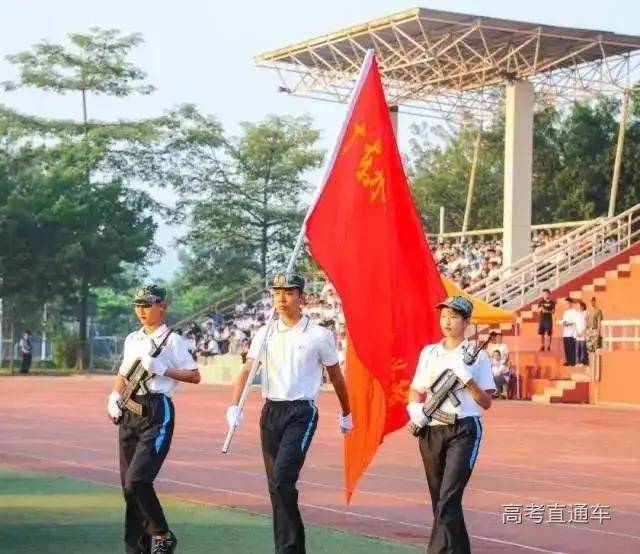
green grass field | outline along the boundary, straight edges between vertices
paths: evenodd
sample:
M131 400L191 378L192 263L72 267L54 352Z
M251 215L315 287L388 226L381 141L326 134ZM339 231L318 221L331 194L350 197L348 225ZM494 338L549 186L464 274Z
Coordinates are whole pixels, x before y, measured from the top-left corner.
M122 551L120 540L122 532L123 504L119 489L81 480L50 476L0 465L0 551L12 554L38 554L59 552L65 554L114 554ZM163 503L170 522L180 541L178 551L182 553L205 553L228 554L273 552L270 518L236 510L215 508L165 497ZM308 527L308 553L313 554L331 553L350 554L414 554L422 550L403 545L360 536L351 535L320 527Z

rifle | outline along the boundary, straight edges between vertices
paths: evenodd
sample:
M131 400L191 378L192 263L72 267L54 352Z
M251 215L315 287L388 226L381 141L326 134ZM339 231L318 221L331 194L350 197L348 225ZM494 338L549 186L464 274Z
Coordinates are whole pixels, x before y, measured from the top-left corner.
M454 424L457 418L456 414L440 410L440 407L448 398L455 407L459 406L460 401L455 393L463 389L467 386L459 380L453 370L448 369L441 373L429 388L430 395L423 408L424 414L430 421L434 419L442 423L449 424ZM467 365L472 365L477 358L480 352L497 333L491 332L486 340L476 348L473 352L465 351L463 361ZM417 437L422 434L424 427L420 427L411 422L409 424L409 430L412 435Z
M144 406L131 398L137 394L148 394L147 381L154 377L141 364L140 358L136 358L127 372L124 376L125 383L125 387L118 402L119 408L123 411L126 409L139 416L144 415ZM169 329L160 344L156 346L152 339L153 348L150 356L155 358L160 354L173 330ZM120 423L122 418L121 417L113 421L116 425Z

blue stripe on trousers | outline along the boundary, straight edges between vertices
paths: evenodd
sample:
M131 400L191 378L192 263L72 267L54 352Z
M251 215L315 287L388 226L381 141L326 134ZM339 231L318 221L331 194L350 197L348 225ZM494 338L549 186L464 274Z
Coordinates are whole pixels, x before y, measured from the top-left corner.
M477 416L473 418L476 429L476 437L469 464L469 469L472 469L476 460L478 453L480 443L482 436L482 427Z
M164 419L157 437L155 441L155 449L157 453L159 453L165 438L167 430L171 417L171 412L169 403L167 397L163 394Z
M301 451L304 452L312 430L314 422L318 412L317 408L313 402L310 402L313 412L310 420L305 434L303 437L301 445Z

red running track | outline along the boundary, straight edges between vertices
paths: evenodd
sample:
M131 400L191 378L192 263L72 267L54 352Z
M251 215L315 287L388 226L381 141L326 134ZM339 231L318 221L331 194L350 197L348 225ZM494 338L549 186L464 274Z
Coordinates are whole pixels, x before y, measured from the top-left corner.
M547 406L523 402L497 401L484 418L484 437L477 463L463 501L474 554L531 553L640 553L640 410L561 405ZM109 377L0 377L0 463L118 486L116 428L107 420L105 402L113 379ZM432 519L425 478L415 440L402 430L388 438L362 482L351 506L344 505L342 485L342 439L336 428L338 405L334 395L326 392L319 398L320 422L299 482L304 521L350 532L383 537L419 545L426 544ZM160 492L205 504L241 507L256 513L270 513L256 425L261 404L257 390L252 394L244 421L227 456L219 453L227 427L224 418L230 392L229 387L204 385L196 387L183 385L175 398L177 418L173 447L157 482ZM571 505L611 505L611 520L549 524L550 505L567 505L551 509L568 519ZM545 522L538 524L526 515L521 523L503 523L504 504L545 506Z

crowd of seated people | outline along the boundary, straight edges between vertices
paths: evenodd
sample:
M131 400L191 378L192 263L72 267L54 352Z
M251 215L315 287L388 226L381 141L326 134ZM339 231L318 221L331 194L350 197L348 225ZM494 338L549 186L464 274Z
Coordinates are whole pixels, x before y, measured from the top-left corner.
M244 363L250 343L258 329L264 325L271 313L273 306L270 290L264 290L259 299L251 303L238 302L230 313L223 314L217 313L210 314L201 324L191 321L182 333L194 358L208 358L229 353L241 356ZM314 323L327 327L333 333L338 346L341 363L344 362L344 351L346 347L346 334L340 301L333 286L325 280L315 281L306 296L303 311Z
M503 263L502 240L496 239L482 239L478 240L471 238L464 240L458 239L454 241L445 241L432 246L432 252L441 273L449 278L460 288L465 289L488 278L493 278L497 280ZM559 229L555 231L538 231L532 235L531 249L533 251L546 245L550 242L559 238L565 233Z
M259 298L251 303L239 302L227 313L212 313L202 323L190 322L183 333L193 356L205 359L228 353L241 356L244 363L252 339L257 331L268 319L273 308L270 290L264 290ZM444 242L432 247L432 251L441 273L449 278L461 288L465 289L486 278L498 277L503 262L502 241L495 239ZM346 331L341 302L332 284L322 277L311 280L306 292L303 312L314 322L331 330L338 346L340 365L344 368L346 348ZM497 349L493 340L487 349L492 361L493 372L500 389L510 390L511 372L507 353L502 352L504 345ZM532 237L532 250L537 249L562 236L563 230L552 232L539 231ZM493 353L501 349L500 356Z

